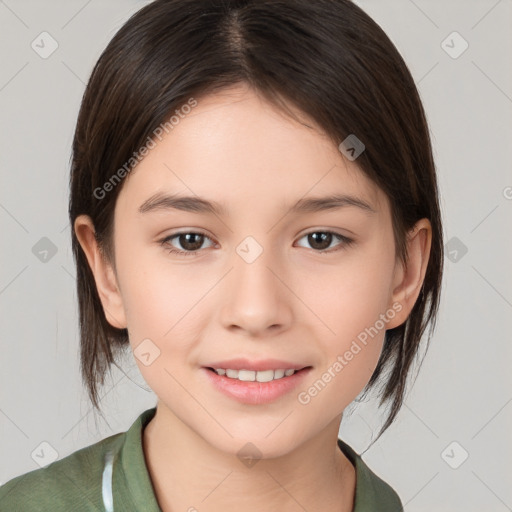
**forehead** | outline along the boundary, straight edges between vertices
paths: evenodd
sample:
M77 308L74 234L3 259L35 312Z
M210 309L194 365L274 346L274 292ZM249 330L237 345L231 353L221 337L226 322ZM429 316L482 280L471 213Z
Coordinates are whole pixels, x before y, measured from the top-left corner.
M324 132L302 113L291 107L298 120L289 116L254 91L242 85L233 87L196 100L198 104L177 118L171 130L160 137L138 165L127 176L118 200L120 208L134 209L150 196L158 192L183 193L210 197L221 203L244 205L265 198L265 202L289 203L309 193L316 195L332 192L356 194L365 198L377 208L386 200L381 190L352 162L346 159Z

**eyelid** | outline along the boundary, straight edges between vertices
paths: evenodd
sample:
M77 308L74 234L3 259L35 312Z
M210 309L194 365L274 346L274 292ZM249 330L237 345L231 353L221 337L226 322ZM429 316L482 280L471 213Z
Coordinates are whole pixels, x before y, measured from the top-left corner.
M308 231L303 232L297 236L298 239L303 238L303 237L313 233L329 233L340 237L346 239L350 239L351 237L343 234L335 228L320 227L318 228L314 228L306 230Z
M163 247L170 245L171 249L167 248L165 249L170 253L179 254L177 255L196 256L203 250L201 249L194 251L186 251L178 249L171 245L170 242L181 235L188 234L196 234L201 235L213 242L214 246L216 242L207 233L200 229L196 228L190 228L188 229L183 229L179 231L171 233L159 241L159 244Z
M299 240L311 234L316 233L325 233L330 234L339 239L340 243L333 248L320 250L310 249L314 252L320 254L329 254L335 252L351 245L356 242L354 239L349 237L329 228L314 228L300 235L297 240Z
M334 248L320 250L310 249L314 252L321 254L328 254L340 250L353 244L356 240L340 233L329 228L313 228L301 234L298 238L299 240L313 233L325 233L330 234L339 239L341 243L337 244ZM184 234L198 234L203 236L211 241L215 244L216 243L207 233L200 229L196 228L190 228L174 232L160 240L159 243L162 246L170 245L171 240ZM199 254L203 250L201 249L194 251L186 251L174 248L171 244L172 249L167 249L168 252L180 255L194 256Z

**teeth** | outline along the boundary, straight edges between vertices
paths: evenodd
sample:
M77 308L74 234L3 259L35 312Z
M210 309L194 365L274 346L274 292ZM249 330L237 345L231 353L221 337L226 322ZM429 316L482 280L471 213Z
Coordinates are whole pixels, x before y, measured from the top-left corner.
M236 379L243 381L248 381L267 382L289 376L293 375L296 371L295 369L283 369L259 371L245 370L223 369L219 368L214 371L219 375L224 375L229 378Z

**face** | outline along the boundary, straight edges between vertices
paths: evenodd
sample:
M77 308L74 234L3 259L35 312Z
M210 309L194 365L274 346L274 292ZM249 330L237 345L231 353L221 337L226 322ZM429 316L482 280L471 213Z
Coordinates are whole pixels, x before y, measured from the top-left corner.
M236 87L203 99L154 147L127 177L116 203L114 236L118 302L103 303L111 323L128 328L130 341L140 373L159 398L159 404L213 446L233 454L249 440L268 456L282 455L336 423L336 434L343 409L360 393L374 371L381 352L385 330L403 323L405 313L396 291L404 275L396 259L389 202L383 192L359 171L356 160L351 162L308 120L304 125L284 115L247 88ZM208 367L239 358L268 369L305 369L279 381L246 383L215 375ZM194 201L168 201L155 207L154 194L191 197ZM342 197L338 204L307 201L334 196ZM193 202L200 199L212 203L216 211Z

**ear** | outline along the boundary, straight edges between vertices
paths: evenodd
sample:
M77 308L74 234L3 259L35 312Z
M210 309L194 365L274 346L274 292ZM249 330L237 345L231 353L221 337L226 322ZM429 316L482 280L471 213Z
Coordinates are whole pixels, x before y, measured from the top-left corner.
M94 277L99 296L102 304L107 321L114 327L122 329L127 327L126 318L122 298L115 273L111 265L101 253L95 237L95 231L94 226L90 217L86 215L79 215L76 219L74 225L74 229L79 242L85 254Z
M402 309L394 308L397 312L394 318L387 325L386 329L391 329L400 325L406 321L416 302L422 287L429 259L432 236L432 231L430 221L425 218L419 220L412 229L407 233L407 260L405 264L399 261L395 267L395 274L393 279L391 304L400 304Z

